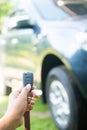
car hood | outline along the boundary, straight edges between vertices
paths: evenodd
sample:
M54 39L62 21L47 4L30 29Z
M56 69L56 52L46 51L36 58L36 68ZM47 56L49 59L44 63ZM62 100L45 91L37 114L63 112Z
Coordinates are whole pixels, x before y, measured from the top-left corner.
M44 29L46 25L46 28L50 29L48 30L52 30L52 29L56 31L59 29L57 28L71 28L69 29L73 28L79 31L87 31L87 15L83 16L75 17L60 21L48 21L44 22L46 23L42 22L42 27L44 24Z

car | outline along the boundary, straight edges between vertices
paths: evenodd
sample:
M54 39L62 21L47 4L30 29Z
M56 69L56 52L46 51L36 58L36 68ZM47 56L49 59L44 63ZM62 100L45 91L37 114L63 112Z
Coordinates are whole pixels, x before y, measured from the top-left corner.
M21 15L15 15L19 13L20 8L14 11L13 15L9 15L7 20L3 26L2 30L2 34L4 38L5 42L6 50L5 70L6 82L10 84L9 86L17 86L12 84L15 83L14 79L21 81L22 77L21 76L23 72L28 71L32 71L34 74L34 83L37 87L42 89L43 95L42 94L43 103L48 103L52 118L56 125L59 130L78 130L82 129L86 130L87 128L87 70L87 1L83 0L43 0L45 1L37 0L33 0L28 2L25 8L20 9L25 12ZM27 16L26 21L23 17ZM16 18L16 21L12 20ZM11 22L13 24L8 24ZM9 80L9 82L6 81Z

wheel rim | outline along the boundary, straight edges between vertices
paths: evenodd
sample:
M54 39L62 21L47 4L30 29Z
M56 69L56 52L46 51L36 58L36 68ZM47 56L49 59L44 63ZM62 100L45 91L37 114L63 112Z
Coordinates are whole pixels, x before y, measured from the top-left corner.
M52 113L58 125L62 128L66 128L68 126L70 118L70 108L68 95L66 90L61 82L57 80L54 80L50 85L49 96L49 100L51 104L51 107Z

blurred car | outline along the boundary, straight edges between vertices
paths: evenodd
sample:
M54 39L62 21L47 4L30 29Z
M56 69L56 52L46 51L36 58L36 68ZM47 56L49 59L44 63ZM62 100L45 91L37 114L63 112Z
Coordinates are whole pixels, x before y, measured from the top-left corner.
M27 3L27 8L21 11L25 12L22 16L15 14L20 14L18 9L13 15L9 15L8 19L3 26L2 33L4 37L6 44L6 59L5 63L8 68L10 67L12 70L9 69L10 74L5 78L7 78L11 75L10 82L14 77L15 71L11 68L16 68L17 72L16 75L18 79L22 68L22 72L29 71L33 71L35 78L34 80L36 85L38 86L38 83L41 83L41 88L43 92L43 102L49 104L50 112L51 110L52 117L59 130L78 130L82 129L86 130L87 128L87 70L87 1L81 0L72 0L74 1L68 0L43 0L45 1L37 0L32 0ZM25 19L25 13L27 14L27 19ZM24 38L25 40L21 39Z
M36 26L38 26L33 23L35 21L31 21L31 19L30 19L28 14L22 9L18 9L11 13L10 17L7 17L6 21L3 26L2 32L5 36L6 38L7 36L7 40L8 44L10 42L14 44L14 43L18 43L20 42L24 43L24 42L26 43L31 41L32 38L33 40L34 35L33 37L33 32L34 34L38 32L36 32ZM39 29L38 30L39 32Z

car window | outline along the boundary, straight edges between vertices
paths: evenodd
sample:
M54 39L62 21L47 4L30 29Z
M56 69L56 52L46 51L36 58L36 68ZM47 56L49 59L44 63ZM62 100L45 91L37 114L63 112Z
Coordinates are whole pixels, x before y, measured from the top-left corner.
M83 15L87 14L87 2L84 3L86 4L67 4L66 6L71 10L78 15Z
M38 0L33 0L33 2L35 6L43 18L47 20L61 20L69 17L71 16L59 7L55 6L57 5L52 1L54 0L42 0L44 1Z

